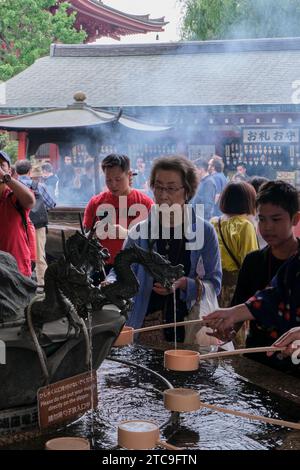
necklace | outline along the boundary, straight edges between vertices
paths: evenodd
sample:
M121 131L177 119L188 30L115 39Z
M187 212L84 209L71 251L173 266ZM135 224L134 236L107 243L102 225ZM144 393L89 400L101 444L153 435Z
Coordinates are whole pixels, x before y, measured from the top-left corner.
M174 231L171 229L169 233L169 237L167 240L165 237L164 242L165 242L164 247L165 252L166 250L166 255L165 255L168 260L169 260L169 257L170 251L174 241ZM160 235L163 236L163 233Z

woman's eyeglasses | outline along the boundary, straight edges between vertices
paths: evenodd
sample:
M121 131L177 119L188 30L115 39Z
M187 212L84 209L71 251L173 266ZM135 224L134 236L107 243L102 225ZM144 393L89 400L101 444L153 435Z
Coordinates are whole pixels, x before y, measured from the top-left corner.
M174 194L180 190L184 188L184 186L176 187L178 188L172 187L164 187L158 184L155 184L153 188L155 192L159 193L163 193L163 191L170 195Z

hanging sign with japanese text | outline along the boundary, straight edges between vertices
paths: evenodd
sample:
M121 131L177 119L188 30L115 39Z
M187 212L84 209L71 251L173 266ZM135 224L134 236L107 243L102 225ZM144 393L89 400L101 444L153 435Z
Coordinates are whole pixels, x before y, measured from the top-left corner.
M297 143L299 142L299 129L277 128L268 129L258 128L247 129L243 129L243 142L246 143Z

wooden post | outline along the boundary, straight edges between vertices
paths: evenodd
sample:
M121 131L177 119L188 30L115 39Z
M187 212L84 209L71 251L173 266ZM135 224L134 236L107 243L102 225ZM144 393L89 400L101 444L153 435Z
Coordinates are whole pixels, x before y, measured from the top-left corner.
M95 180L94 178L95 186L95 194L99 194L101 189L100 186L100 185L99 166L100 162L99 154L97 153L94 157L94 168Z
M25 132L19 132L18 135L18 160L21 160L26 158L27 156L27 133Z
M51 143L49 145L49 155L51 163L53 166L56 171L59 167L59 152L57 144Z

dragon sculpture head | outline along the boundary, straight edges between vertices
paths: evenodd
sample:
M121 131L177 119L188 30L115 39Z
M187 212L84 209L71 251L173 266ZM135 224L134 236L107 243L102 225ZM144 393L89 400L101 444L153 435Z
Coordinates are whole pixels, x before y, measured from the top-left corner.
M90 238L85 235L77 231L75 234L68 238L65 244L65 257L72 265L78 269L83 269L86 271L92 270L97 271L102 271L106 260L110 257L108 250L102 246L96 238Z
M184 270L183 265L180 264L175 266L172 266L170 261L165 258L165 257L154 251L146 250L136 245L131 248L135 252L138 264L142 264L155 280L155 281L160 283L163 286L167 288L171 288L174 282L181 277L184 276ZM120 252L120 259L122 256L122 252Z

